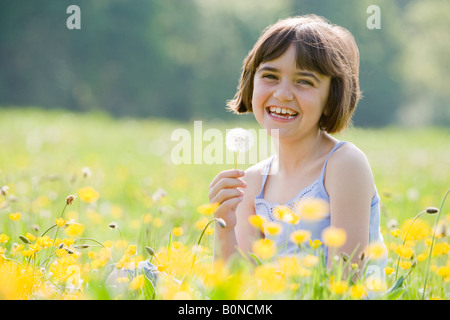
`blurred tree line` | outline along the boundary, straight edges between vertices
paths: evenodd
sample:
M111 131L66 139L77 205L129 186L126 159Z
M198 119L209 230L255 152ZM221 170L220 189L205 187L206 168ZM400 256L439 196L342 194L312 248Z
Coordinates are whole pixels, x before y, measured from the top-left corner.
M449 59L450 47L449 25L450 2L446 0L342 0L94 0L44 0L2 0L0 6L0 106L38 106L46 108L65 108L77 111L103 110L117 116L147 117L156 116L183 120L233 117L225 108L225 102L234 95L244 58L264 28L284 17L312 13L324 16L332 22L344 26L354 34L361 53L360 80L364 96L359 105L354 120L357 126L381 126L400 123L408 125L419 124L450 125ZM70 15L65 9L73 4L81 8L81 30L69 30L65 24ZM381 11L381 29L368 29L366 22L370 15L366 9L371 5L378 5Z

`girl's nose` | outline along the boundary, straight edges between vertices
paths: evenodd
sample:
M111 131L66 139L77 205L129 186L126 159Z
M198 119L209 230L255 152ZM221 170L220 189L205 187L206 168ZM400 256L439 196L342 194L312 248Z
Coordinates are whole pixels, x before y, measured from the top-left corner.
M273 94L274 98L275 98L281 102L286 101L291 101L293 98L293 94L292 89L290 83L285 82L281 82L277 87L274 92Z

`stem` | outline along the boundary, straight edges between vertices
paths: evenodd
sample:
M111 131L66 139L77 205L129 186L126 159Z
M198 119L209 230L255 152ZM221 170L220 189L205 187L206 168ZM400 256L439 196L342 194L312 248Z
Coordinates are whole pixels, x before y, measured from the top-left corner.
M198 241L197 242L197 249L198 247L199 246L203 236L207 228L212 222L216 221L216 218L214 218L208 222L203 229ZM196 253L195 251L192 265L192 269L193 269L196 259Z
M235 160L234 169L238 168L237 167L237 163L239 151L238 149L235 154Z
M424 284L423 288L422 299L423 300L425 296L426 287L427 283L429 270L431 257L434 244L437 227L441 212L442 212L443 206L448 195L450 191L450 187L446 192L441 203L436 219L433 231L432 240L430 247L430 249L427 260L426 272Z
M75 240L75 242L78 241L84 241L88 240L93 241L97 243L104 248L106 247L100 242L94 239L90 238L79 238Z
M409 226L409 227L405 235L402 246L403 248L406 242L407 237L411 228L414 223L420 216L426 212L426 210L423 210L423 211L416 215ZM398 275L398 271L400 259L400 254L398 257L396 269L395 276L395 282L397 279Z

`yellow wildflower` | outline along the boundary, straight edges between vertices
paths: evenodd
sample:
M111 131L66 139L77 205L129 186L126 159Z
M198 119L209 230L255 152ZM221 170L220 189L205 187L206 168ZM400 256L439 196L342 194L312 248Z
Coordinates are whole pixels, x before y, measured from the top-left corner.
M280 221L286 222L292 224L297 224L299 221L299 216L294 213L288 206L282 205L278 205L280 206L276 206L273 210L273 214L276 219Z
M309 239L309 243L310 247L311 247L315 250L316 249L322 245L322 242L318 239L314 239L316 240Z
M366 249L366 251L367 257L373 260L379 260L385 258L387 254L384 244L378 242L374 242L376 243L369 244Z
M406 261L403 260L399 261L399 267L405 270L409 269L410 267L411 269L412 262L410 261Z
M315 221L323 219L329 215L329 206L327 202L321 199L313 198L309 198L311 199L306 199L298 203L296 207L297 214L300 216L300 219L308 221Z
M391 267L385 267L384 270L385 274L388 275L392 274L393 273L395 269Z
M294 243L298 245L308 240L311 236L311 232L307 230L296 230L290 234L290 240Z
M33 234L30 233L26 233L25 236L29 241L33 241L37 239L36 238Z
M133 279L130 284L129 287L131 290L137 291L142 289L145 283L145 276L142 274Z
M397 238L400 234L400 230L398 229L394 229L390 231L390 234L395 238Z
M174 227L172 230L172 234L177 237L181 236L182 234L183 236L183 228L181 227Z
M89 186L88 186L86 187L85 187L78 189L78 197L83 201L89 203L95 202L99 198L99 194L93 187Z
M265 221L265 219L260 216L256 215L250 215L248 219L249 223L255 227L258 228L262 229L262 227Z
M5 234L0 234L0 243L5 243L10 240L9 236L8 236Z
M25 249L27 250L24 250L20 252L22 256L27 257L31 257L29 256L33 255L34 252L30 249Z
M66 234L72 237L76 237L82 234L83 233L85 228L84 225L77 223L71 222L65 229Z
M414 252L414 251L411 247L405 245L399 246L393 250L402 258L405 259L409 259L413 256Z
M274 266L269 264L265 264L257 267L254 272L256 282L258 286L262 291L274 293L282 291L286 288L287 283L286 282L286 277Z
M313 267L317 265L319 261L319 257L314 255L309 254L303 258L303 263L305 267L309 268Z
M342 295L346 293L348 289L348 283L345 281L338 281L334 282L334 280L330 285L330 291L335 294Z
M276 246L274 242L272 240L268 239L259 239L253 243L252 248L253 252L259 257L263 259L267 259L271 257L275 254L276 250Z
M130 255L128 256L132 256L136 254L137 253L137 249L136 245L129 245L125 252L125 254Z
M281 232L282 228L281 224L274 222L267 222L263 224L264 232L270 235L277 235Z
M213 215L220 205L219 203L212 203L208 204L200 205L197 209L198 212L204 215Z
M361 285L353 285L350 289L350 297L354 299L361 299L363 296L365 292L364 287Z
M442 266L438 268L437 273L440 276L444 278L449 278L450 276L450 266Z
M338 248L345 244L346 240L346 233L344 229L331 226L326 228L325 228L322 233L322 237L324 242L326 246Z
M9 214L9 218L13 221L18 221L21 217L21 213L19 212L15 212L17 213L11 213Z

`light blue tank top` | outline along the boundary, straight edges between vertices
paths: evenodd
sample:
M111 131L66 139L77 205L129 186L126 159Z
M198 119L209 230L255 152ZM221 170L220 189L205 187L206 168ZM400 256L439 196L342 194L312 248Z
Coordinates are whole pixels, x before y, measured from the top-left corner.
M322 243L322 231L326 228L330 226L330 214L325 218L318 221L301 221L295 225L285 222L281 222L274 217L273 209L280 204L270 202L264 199L264 188L270 168L274 156L271 156L266 164L262 179L262 184L260 193L255 198L255 210L257 215L269 221L275 221L282 224L282 232L276 236L266 234L265 237L274 241L277 246L277 251L279 255L288 255L300 253L298 246L289 239L291 232L301 229L311 231L311 240L319 239ZM332 153L340 147L345 141L338 142L328 155L324 164L319 178L302 190L293 198L287 201L287 203L283 204L294 210L298 203L307 198L315 198L322 199L329 203L329 196L326 191L324 185L324 179L325 171L328 160ZM369 234L369 243L375 242L379 242L383 243L383 238L380 231L380 199L377 191L371 202ZM377 265L385 265L385 261L378 261ZM309 247L308 243L301 246ZM325 247L325 258L327 255L327 251Z

